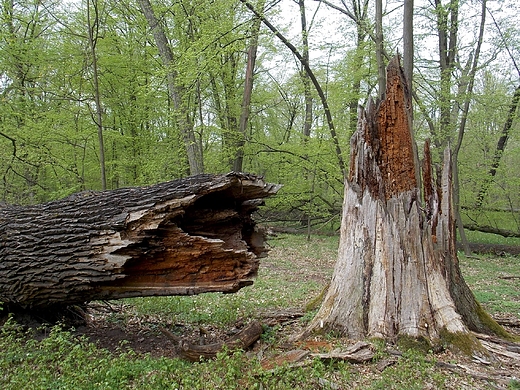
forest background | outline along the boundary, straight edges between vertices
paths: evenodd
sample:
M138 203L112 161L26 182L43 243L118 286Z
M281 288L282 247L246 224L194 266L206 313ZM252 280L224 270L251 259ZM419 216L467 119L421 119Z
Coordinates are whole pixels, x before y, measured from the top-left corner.
M265 0L181 0L169 1L131 0L79 0L73 1L1 0L0 61L0 202L28 204L60 198L79 191L146 185L199 173L219 173L233 170L252 172L285 186L276 198L269 201L261 217L295 226L329 231L339 226L345 173L348 169L349 140L356 127L358 106L379 95L381 77L380 66L403 48L403 25L413 26L413 61L414 131L419 150L426 139L431 139L437 161L448 144L454 151L456 202L465 226L511 235L520 235L520 125L516 119L520 88L520 71L515 60L520 52L520 6L514 0L416 0L411 15L401 1L361 0L322 1L284 0L269 2Z

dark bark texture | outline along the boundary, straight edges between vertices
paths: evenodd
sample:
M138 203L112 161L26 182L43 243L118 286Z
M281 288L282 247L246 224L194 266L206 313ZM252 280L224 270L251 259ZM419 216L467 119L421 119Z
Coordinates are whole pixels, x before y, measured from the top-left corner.
M281 186L265 183L260 177L239 173L231 173L226 175L200 175L147 187L129 188L99 192L82 192L61 200L32 206L6 206L0 209L0 301L9 308L47 309L51 307L82 303L102 299L115 299L140 296L189 295L207 292L234 292L251 283L258 269L258 259L265 255L264 234L256 227L251 215L263 202L263 198L275 194Z

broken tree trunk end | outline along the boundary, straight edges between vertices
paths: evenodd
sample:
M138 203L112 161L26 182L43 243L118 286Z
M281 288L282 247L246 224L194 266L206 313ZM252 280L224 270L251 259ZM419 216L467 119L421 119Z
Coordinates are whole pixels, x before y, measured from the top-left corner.
M61 200L32 206L7 206L0 209L0 301L9 309L46 309L104 299L116 299L141 296L189 295L207 292L234 292L251 283L259 264L258 259L266 254L263 232L256 227L251 215L263 203L263 199L276 193L281 186L265 183L260 177L239 173L230 173L226 175L200 175L146 187L120 189L101 192L83 192Z
M446 148L439 186L432 171L429 144L425 143L422 177L409 119L411 99L398 56L388 64L386 95L379 104L369 103L367 109L360 112L357 130L351 140L350 176L346 179L338 259L330 285L320 309L307 329L299 338L306 337L315 331L335 331L349 338L360 340L370 337L392 340L404 339L426 340L432 343L450 344L465 352L480 349L479 343L470 331L507 336L506 332L482 310L463 278L459 268L456 250L452 198L451 168L452 164L450 150ZM420 200L422 183L424 200Z

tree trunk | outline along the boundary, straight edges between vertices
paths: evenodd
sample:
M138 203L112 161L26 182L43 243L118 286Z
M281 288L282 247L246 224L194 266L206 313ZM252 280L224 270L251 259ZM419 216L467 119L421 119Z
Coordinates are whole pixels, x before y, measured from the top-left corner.
M254 70L256 62L258 47L258 40L260 32L261 20L255 17L251 30L251 40L247 55L247 62L244 83L244 89L241 106L241 111L239 120L238 135L239 138L236 147L235 156L232 167L235 172L243 172L244 149L249 118L251 107L251 101L253 89L254 75ZM260 1L260 8L263 9L265 1Z
M384 63L383 56L384 47L383 38L383 28L382 24L383 20L383 15L382 0L376 0L375 6L376 10L375 21L376 36L375 34L376 56L378 72L378 97L382 100L385 87L386 83L386 79Z
M167 71L167 86L169 95L174 105L176 122L182 135L186 150L191 175L199 174L204 172L202 148L196 138L192 123L184 106L184 91L179 81L177 72L173 69L174 61L174 56L163 28L160 24L156 16L149 0L138 0L141 9L151 29L161 58L164 66Z
M452 208L451 158L449 148L445 151L441 185L437 186L432 172L429 142L425 146L425 158L423 162L424 206L420 200L420 190L416 174L420 169L414 155L414 149L407 108L410 103L410 95L397 57L390 62L387 71L386 97L377 108L370 102L366 111L360 114L358 128L351 141L351 160L349 177L346 182L338 260L328 292L318 313L304 334L320 329L337 331L350 338L359 339L374 337L394 340L402 336L425 339L435 343L440 341L472 347L476 342L468 330L486 333L500 333L501 329L480 307L461 275L456 254L454 222Z
M31 206L8 206L0 209L0 300L10 308L42 309L86 302L101 299L115 299L140 296L189 295L207 292L234 292L252 283L251 278L256 275L259 257L266 253L263 233L256 229L251 215L262 202L262 198L275 194L281 186L264 183L261 178L245 174L231 173L226 175L200 175L148 187L119 189L114 191L78 193L62 200Z
M98 140L101 182L101 186L102 190L106 190L107 186L105 160L104 140L103 131L103 110L101 104L101 93L99 83L98 68L96 47L98 42L99 12L97 1L93 3L94 11L94 23L91 22L90 1L92 0L87 0L87 17L88 39L90 51L92 58L93 83L94 89L94 96L96 108L96 121Z
M290 43L286 37L267 20L263 14L259 13L251 3L247 0L239 0L257 17L261 19L265 26L269 28L296 57L304 68L316 90L320 98L322 104L332 140L335 148L336 156L338 160L339 167L344 178L346 177L346 166L343 159L341 148L333 120L332 115L326 96L308 62L303 57L296 47Z
M403 23L403 66L404 70L405 78L408 84L408 88L411 92L413 88L413 68L414 64L413 60L414 54L414 44L413 37L414 33L413 28L414 17L413 19L414 4L414 0L404 0Z
M311 133L313 114L313 100L311 90L311 81L309 76L305 70L305 66L301 65L300 76L302 80L304 91L305 110L303 130L304 139L307 140ZM305 0L298 0L298 4L300 13L301 29L303 51L302 56L305 62L310 65L310 59L308 35L309 35L306 16Z

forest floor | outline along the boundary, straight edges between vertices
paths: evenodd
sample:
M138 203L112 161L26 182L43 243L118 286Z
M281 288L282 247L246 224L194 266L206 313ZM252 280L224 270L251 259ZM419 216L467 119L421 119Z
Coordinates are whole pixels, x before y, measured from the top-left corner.
M312 365L312 358L300 359L299 351L328 353L339 347L343 349L354 342L330 334L314 338L302 344L290 342L291 337L300 333L315 313L315 309L309 309L309 302L319 296L331 277L336 259L337 237L313 237L309 243L303 236L281 235L272 239L270 256L261 260L258 277L253 286L247 287L234 294L205 294L193 297L162 297L129 299L121 301L95 302L88 305L85 313L86 323L75 327L72 335L85 338L99 348L108 350L115 356L126 351L155 359L180 357L178 339L172 340L168 333L192 344L206 345L217 342L224 342L253 320L262 322L263 334L247 353L247 359L259 359L262 368L268 371L282 366L299 368ZM371 347L376 355L372 362L349 365L348 383L331 373L314 388L351 389L387 388L448 389L520 389L520 344L511 344L509 356L491 355L477 359L445 349L437 352L425 351L419 361L409 355L399 346L390 344L382 345L376 343ZM520 337L520 248L488 245L471 248L485 252L468 258L459 256L464 277L485 309L512 334ZM40 327L38 339L43 339L49 330Z
M190 343L205 344L224 341L244 326L244 318L239 318L226 326L185 321L180 323L174 321L165 324L163 315L136 314L131 302L106 304L94 303L89 306L88 324L77 329L78 334L87 336L91 341L114 352L120 350L122 345L140 354L149 354L155 357L178 357L177 348L174 341L159 330L165 325ZM267 368L272 364L302 364L291 360L291 351L301 349L301 345L287 343L288 339L302 331L307 323L302 318L311 318L305 312L305 305L328 283L335 261L335 251L327 248L323 251L301 251L288 244L278 245L276 241L269 257L262 260L258 278L283 276L285 282L299 283L311 281L316 285L308 295L304 294L293 303L292 307L265 309L258 307L251 317L265 325L275 341L258 341L251 352L261 359ZM502 357L494 361L487 359L480 361L446 350L433 355L437 367L450 378L446 388L512 388L511 377L520 380L520 362ZM495 320L501 322L507 331L520 337L520 285L513 280L520 280L520 259L516 258L516 274L510 275L512 284L517 289L507 290L511 295L503 300L511 301L505 311L489 308ZM363 383L373 382L387 368L397 362L396 346L388 345L384 358L375 363L356 365L359 372L358 386L363 389ZM481 261L498 261L497 272L503 272L507 267L500 264L504 258L520 255L520 246L490 244L471 244L476 256L487 255ZM332 350L337 345L349 345L352 341L336 338L317 338L302 348L324 352ZM487 271L482 270L482 274L467 278L473 281L472 289L486 290L479 278L485 279ZM474 273L477 267L462 262L463 272ZM329 239L317 239L319 243ZM125 317L124 321L113 319ZM501 294L506 291L502 286ZM313 246L312 242L305 245Z

